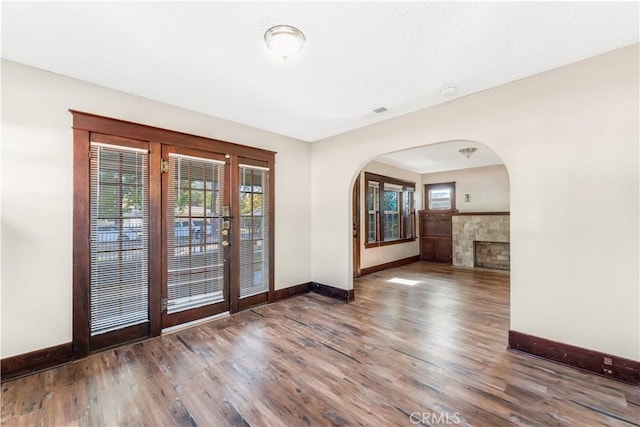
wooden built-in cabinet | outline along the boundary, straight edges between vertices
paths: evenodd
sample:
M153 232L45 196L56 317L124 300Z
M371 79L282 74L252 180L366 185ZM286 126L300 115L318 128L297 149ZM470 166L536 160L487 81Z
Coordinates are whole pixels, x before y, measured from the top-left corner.
M423 210L419 212L420 225L419 230L420 252L420 259L426 261L436 262L452 264L452 211L437 211Z

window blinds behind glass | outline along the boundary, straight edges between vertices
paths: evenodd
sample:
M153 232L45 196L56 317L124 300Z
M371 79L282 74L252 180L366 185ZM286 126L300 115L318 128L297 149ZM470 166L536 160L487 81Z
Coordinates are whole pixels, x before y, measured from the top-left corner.
M367 200L367 211L368 215L367 219L368 223L367 228L368 234L367 238L367 242L377 242L377 214L379 206L379 182L368 181L366 200Z
M169 155L169 183L166 218L167 224L167 241L168 263L167 267L168 313L173 313L223 301L224 279L224 250L221 244L222 238L222 219L225 185L224 180L225 162L176 154Z
M267 292L269 288L269 194L269 169L255 166L241 164L239 169L240 177L240 298Z
M91 263L90 318L90 330L92 336L138 324L148 321L148 253L149 197L148 174L148 151L92 142L90 150L90 258Z

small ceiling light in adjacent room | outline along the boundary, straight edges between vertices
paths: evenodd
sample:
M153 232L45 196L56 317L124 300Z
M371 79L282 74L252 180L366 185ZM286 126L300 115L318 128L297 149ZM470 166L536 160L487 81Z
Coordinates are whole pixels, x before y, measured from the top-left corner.
M452 84L450 84L442 86L441 91L441 95L444 97L450 97L456 94L457 92L457 86Z
M460 153L464 156L468 158L472 156L475 152L477 149L478 148L470 147L468 148L464 148L459 150Z
M303 33L297 28L287 25L277 25L265 31L264 40L268 48L277 55L285 60L301 51L305 45L306 39Z

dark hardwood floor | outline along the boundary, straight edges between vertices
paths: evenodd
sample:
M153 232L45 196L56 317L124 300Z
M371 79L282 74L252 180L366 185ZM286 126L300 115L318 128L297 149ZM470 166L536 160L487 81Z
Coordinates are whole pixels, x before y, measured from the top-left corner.
M297 426L354 425L389 426L422 424L426 425L525 426L562 425L571 426L640 425L640 389L547 361L505 350L509 323L509 274L487 271L472 271L421 262L369 275L355 281L356 300L348 304L312 293L267 305L175 333L100 353L61 367L2 384L2 425L82 425ZM393 278L417 282L412 285L389 282Z

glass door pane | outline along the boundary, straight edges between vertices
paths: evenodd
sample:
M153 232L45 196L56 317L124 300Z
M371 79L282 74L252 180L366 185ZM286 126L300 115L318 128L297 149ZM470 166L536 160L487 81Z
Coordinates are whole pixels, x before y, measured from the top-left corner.
M241 164L239 172L240 178L240 278L240 299L269 291L269 214L269 169Z
M228 310L228 278L226 237L229 231L225 224L223 216L228 197L226 173L227 168L223 157L205 152L196 157L191 149L186 155L183 150L173 147L165 158L168 162L168 175L166 188L165 225L166 257L165 269L166 287L166 310L163 316L163 326L166 327L205 317Z
M149 270L148 266L149 252L149 158L148 149L92 141L90 147L90 281L89 303L90 307L89 319L90 349L93 350L131 339L148 336L149 322Z

